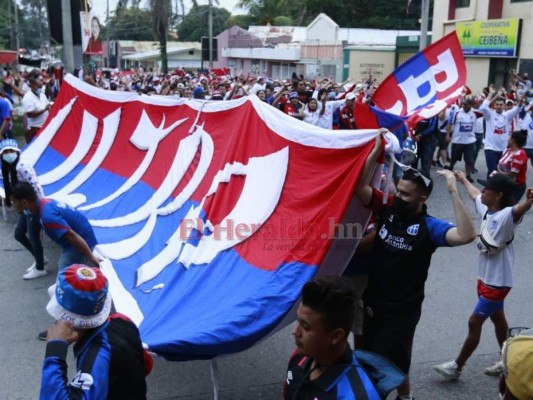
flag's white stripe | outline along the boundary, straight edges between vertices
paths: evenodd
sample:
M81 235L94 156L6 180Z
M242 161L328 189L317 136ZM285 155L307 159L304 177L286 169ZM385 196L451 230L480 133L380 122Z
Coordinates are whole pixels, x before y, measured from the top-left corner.
M104 227L113 227L129 225L145 220L149 215L168 199L185 174L196 154L200 141L200 134L194 134L182 140L180 143L172 164L164 180L158 189L146 203L135 211L126 215L116 218L96 220L89 220L93 226Z
M115 308L118 312L128 316L138 327L143 322L144 316L133 296L126 290L116 272L110 260L106 259L98 264L109 282L109 287ZM95 252L98 253L98 245Z
M72 108L77 99L76 96L70 100L70 102L63 107L48 124L46 127L32 143L30 147L29 145L22 154L20 158L30 165L34 167L37 162L44 152L49 146L56 133L70 113L72 112Z
M120 119L120 109L118 109L104 119L103 131L101 141L95 153L88 163L74 179L57 192L48 196L55 199L64 201L71 206L75 207L84 202L85 202L85 197L83 194L69 195L94 174L108 154L115 139Z
M133 236L119 241L105 244L99 244L98 247L104 256L116 260L124 259L131 256L141 249L148 241L152 235L157 221L157 215L154 211L150 215L144 227Z
M192 195L203 179L212 160L214 152L214 144L210 135L202 129L204 127L197 127L195 134L199 134L201 139L201 152L199 161L193 176L176 198L172 202L158 210L158 215L167 215L179 210Z
M151 164L159 143L163 139L178 126L187 120L187 118L177 121L169 127L165 129L156 128L152 124L144 110L140 121L130 141L138 148L142 150L148 150L142 162L137 169L122 186L105 198L94 203L84 206L78 208L81 210L87 210L97 208L110 202L129 190L140 180Z
M75 148L69 156L60 165L46 173L39 176L39 181L41 185L48 185L68 175L79 164L89 151L96 135L98 126L98 119L84 110L83 117L83 122L80 136Z

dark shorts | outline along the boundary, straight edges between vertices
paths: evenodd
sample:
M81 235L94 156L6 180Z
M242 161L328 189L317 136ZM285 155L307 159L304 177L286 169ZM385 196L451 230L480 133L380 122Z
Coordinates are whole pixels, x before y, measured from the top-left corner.
M448 144L446 141L446 132L443 132L439 131L436 136L437 137L437 141L438 147L440 150L447 150L448 146Z
M475 163L476 147L476 142L468 144L456 144L452 143L451 150L451 162L454 163L462 160L464 155L464 162L472 165Z
M363 349L375 352L387 358L400 368L404 373L408 374L410 367L413 341L416 328L421 315L421 307L414 307L411 311L398 313L393 311L390 312L378 311L373 308L370 314L368 307L366 309L363 327Z

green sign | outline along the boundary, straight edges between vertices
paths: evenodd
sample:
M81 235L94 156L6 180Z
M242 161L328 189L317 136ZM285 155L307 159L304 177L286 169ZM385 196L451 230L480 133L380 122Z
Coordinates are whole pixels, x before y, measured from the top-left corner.
M481 57L517 57L520 28L520 19L512 18L514 19L499 19L482 21L460 22L456 23L456 32L462 47L463 54L466 56Z

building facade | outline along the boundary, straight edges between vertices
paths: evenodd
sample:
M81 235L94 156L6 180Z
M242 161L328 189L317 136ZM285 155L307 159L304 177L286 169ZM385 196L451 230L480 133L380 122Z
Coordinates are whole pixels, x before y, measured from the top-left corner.
M467 64L468 76L467 83L476 93L491 82L498 86L507 86L510 82L511 77L509 73L512 69L520 73L527 72L533 77L533 0L439 0L434 3L433 26L433 42L455 30L459 38Z
M218 67L229 67L233 74L239 74L264 75L279 79L290 79L292 74L302 75L309 80L317 76L330 77L339 83L349 77L354 80L366 77L369 69L373 70L373 75L380 80L392 72L394 68L396 38L401 35L419 35L419 31L406 31L367 29L341 28L325 14L319 14L307 27L277 26L250 26L248 30L237 27L230 28L218 35L218 60L213 66Z

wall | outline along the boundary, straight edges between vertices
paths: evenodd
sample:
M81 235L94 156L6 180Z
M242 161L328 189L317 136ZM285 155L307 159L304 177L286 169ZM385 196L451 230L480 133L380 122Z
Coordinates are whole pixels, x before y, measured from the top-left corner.
M394 70L395 58L395 54L394 49L378 50L347 49L349 52L348 71L348 75L354 82L360 79L368 79L369 69L371 69L373 77L381 81L389 75Z
M435 1L433 17L433 29L434 41L438 40L448 33L455 29L454 21L477 20L487 20L489 0L470 0L470 7L464 8L457 8L455 11L455 17L453 21L448 21L448 16L449 0ZM519 66L520 59L529 59L533 60L533 2L531 1L512 3L508 0L504 0L503 9L501 18L522 18L522 27L519 52L519 59L514 59ZM490 58L484 58L466 57L467 68L468 72L467 84L476 93L485 86L492 77L489 77L490 69ZM511 65L515 62L508 62Z

